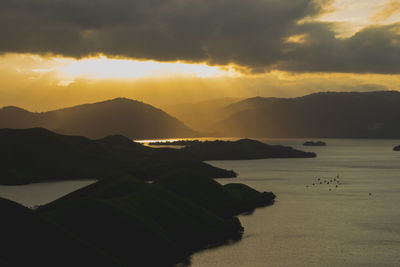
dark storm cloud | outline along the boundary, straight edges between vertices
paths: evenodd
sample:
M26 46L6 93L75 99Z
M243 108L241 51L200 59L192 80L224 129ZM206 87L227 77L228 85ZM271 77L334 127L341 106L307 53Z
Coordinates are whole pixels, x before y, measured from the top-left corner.
M121 56L145 59L168 60L206 61L212 64L220 64L235 63L260 72L275 68L298 71L379 72L399 73L399 33L389 27L366 29L350 39L336 39L329 25L318 23L298 24L299 20L319 14L331 0L174 0L1 0L0 5L0 52L16 52L49 53L78 57L101 53L112 56ZM301 44L289 44L284 41L292 34L308 34L307 42Z
M284 46L285 54L280 63L279 68L292 71L331 72L375 73L400 73L400 23L382 26L372 26L364 29L349 38L344 39L336 38L331 24L315 23L309 23L297 27L297 34L306 34L305 42L301 44L287 44Z

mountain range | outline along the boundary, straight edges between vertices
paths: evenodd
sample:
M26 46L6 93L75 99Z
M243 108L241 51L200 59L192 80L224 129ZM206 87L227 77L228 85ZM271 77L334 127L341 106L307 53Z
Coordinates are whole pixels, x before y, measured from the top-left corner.
M122 135L132 139L145 139L214 136L241 137L314 138L400 138L400 92L394 91L377 91L375 92L324 92L293 98L259 97L250 98L239 101L233 98L224 98L196 103L177 104L163 107L168 113L162 110L141 102L124 98L119 98L111 100L40 113L31 112L17 107L5 107L0 110L0 128L25 128L42 127L61 134L85 136L92 139L99 139L109 135Z
M265 98L259 97L247 99L227 106L221 113L229 115L212 127L223 135L230 136L276 137L314 137L337 138L400 138L400 92L394 91L378 91L376 92L331 92L317 93L296 98Z

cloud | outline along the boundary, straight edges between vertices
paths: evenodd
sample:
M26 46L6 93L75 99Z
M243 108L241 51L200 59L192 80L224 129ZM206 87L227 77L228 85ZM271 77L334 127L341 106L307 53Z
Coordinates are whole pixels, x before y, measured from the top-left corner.
M299 33L307 34L307 41L300 44L287 44L284 48L286 52L278 67L286 70L304 72L338 72L361 73L379 73L383 74L394 73L400 73L400 23L388 25L367 27L348 38L343 39L335 37L335 33L332 29L333 25L329 23L307 23L298 28Z
M372 18L371 18L373 22L377 23L388 19L393 15L400 12L400 0L388 0L386 5L380 10L375 14L374 14Z
M305 72L311 71L318 72L347 72L400 73L400 51L398 25L383 27L368 28L347 39L336 38L332 24L320 23L298 23L307 18L314 17L326 11L332 0L153 0L1 0L0 5L0 53L14 52L21 53L59 54L64 56L81 57L98 54L139 59L152 59L160 61L172 61L205 62L218 65L233 64L245 67L254 72L264 72L275 69ZM287 42L291 36L305 36L301 42Z

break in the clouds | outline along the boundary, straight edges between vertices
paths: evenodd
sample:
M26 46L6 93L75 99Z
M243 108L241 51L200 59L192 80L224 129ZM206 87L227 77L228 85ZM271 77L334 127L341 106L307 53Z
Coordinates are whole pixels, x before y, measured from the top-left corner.
M233 64L247 67L256 73L275 69L306 72L400 73L400 24L365 28L353 36L346 39L336 37L333 24L304 20L321 14L332 0L154 0L1 0L0 5L0 52L35 53L51 53L65 56L82 57L100 53L110 56L119 56L140 59L152 59L162 61L172 61L179 60L222 65Z

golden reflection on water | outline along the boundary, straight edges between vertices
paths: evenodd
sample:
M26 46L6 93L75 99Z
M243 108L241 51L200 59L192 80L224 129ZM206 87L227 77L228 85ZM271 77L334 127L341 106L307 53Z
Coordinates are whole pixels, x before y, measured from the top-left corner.
M239 139L240 138L228 137L199 137L195 138L176 138L164 139L160 139L136 140L132 140L135 142L147 145L151 145L151 143L164 143L180 141L192 141L196 140L203 141L211 141L220 140L227 141L231 141Z

